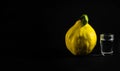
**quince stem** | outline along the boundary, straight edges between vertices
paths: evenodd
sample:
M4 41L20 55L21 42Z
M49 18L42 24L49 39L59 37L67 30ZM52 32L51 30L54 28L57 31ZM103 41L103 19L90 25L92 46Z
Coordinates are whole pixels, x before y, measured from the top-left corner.
M80 17L81 21L81 22L83 26L88 23L88 18L87 14L84 14Z

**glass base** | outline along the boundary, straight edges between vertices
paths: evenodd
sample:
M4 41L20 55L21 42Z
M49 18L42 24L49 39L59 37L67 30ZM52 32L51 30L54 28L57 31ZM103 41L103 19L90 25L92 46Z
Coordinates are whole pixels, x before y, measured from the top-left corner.
M102 52L100 53L104 56L109 56L113 55L113 51L109 52Z

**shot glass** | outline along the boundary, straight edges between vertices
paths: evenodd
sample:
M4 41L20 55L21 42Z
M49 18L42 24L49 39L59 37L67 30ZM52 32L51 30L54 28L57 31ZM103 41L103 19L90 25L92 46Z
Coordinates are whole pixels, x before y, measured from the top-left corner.
M105 56L113 55L113 44L114 38L114 34L110 34L106 33L108 34L104 33L106 34L100 34L100 45L101 49L100 47L101 51L101 53L104 57Z

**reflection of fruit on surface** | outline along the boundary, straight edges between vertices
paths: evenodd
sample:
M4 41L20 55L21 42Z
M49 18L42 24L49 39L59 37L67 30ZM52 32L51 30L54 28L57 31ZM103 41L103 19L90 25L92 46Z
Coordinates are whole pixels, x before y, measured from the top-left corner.
M68 30L65 36L65 41L67 48L72 54L77 55L86 55L90 53L91 53L95 46L97 41L97 36L95 30L91 27L93 26L90 26L88 22L88 18L86 14L83 14L80 19L81 20L77 20L75 24Z

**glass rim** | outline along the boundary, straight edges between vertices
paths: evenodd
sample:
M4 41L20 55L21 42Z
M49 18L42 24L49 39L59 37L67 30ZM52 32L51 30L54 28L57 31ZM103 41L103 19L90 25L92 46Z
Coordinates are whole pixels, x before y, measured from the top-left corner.
M110 33L101 33L100 36L114 36L114 34Z

